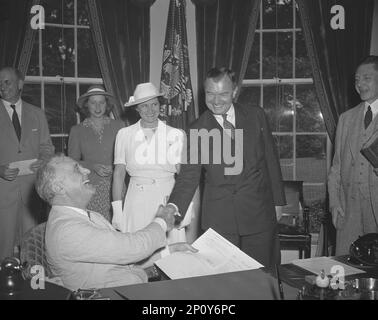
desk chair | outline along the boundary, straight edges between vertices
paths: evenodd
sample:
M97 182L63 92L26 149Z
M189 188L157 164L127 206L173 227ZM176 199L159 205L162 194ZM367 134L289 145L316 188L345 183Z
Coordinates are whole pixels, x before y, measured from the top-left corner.
M303 196L303 181L283 181L287 205L282 208L282 215L278 223L278 231L281 249L282 250L299 250L299 258L302 259L304 254L304 258L310 258L311 254L311 235L309 232L309 208L304 205Z
M28 231L23 235L21 243L20 254L20 258L22 263L27 263L26 267L23 271L23 275L25 279L30 279L34 274L31 273L31 267L35 265L39 265L44 266L45 276L52 279L53 275L47 263L45 252L45 235L46 223L41 223Z

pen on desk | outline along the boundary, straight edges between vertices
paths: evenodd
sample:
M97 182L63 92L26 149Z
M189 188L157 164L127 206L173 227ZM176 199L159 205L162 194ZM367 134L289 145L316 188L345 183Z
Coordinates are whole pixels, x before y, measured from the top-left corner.
M129 300L129 298L128 298L117 290L115 289L112 290L124 300Z
M284 294L283 287L280 276L279 272L279 268L277 264L275 265L276 269L276 273L278 285L280 297L281 300L284 300Z

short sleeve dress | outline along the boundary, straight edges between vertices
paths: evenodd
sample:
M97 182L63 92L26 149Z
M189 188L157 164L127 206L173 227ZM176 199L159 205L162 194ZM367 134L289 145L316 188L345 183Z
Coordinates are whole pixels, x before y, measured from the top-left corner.
M116 136L119 130L124 127L123 121L106 118L104 121L104 126L102 132L97 132L93 127L90 120L87 118L81 123L72 127L70 132L68 146L68 156L80 162L83 166L91 171L89 177L90 183L96 186L96 191L87 208L101 214L109 221L111 221L111 194L112 174L107 177L101 177L94 172L93 167L94 164L101 164L111 166L113 163L114 147Z

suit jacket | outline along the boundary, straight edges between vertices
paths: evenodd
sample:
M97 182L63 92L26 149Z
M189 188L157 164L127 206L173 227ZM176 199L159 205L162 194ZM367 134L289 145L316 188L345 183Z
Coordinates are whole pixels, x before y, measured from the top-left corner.
M271 134L264 112L261 108L249 108L235 103L235 129L243 129L243 142L235 138L235 143L241 143L243 147L243 159L236 159L243 162L243 168L241 173L236 175L225 175L226 164L223 158L220 164L214 164L212 153L215 149L220 149L210 142L210 159L209 164L183 164L176 180L175 186L168 201L177 205L181 214L185 213L188 205L192 198L199 181L202 168L204 172L204 192L202 202L202 212L201 223L203 229L212 228L220 232L244 235L262 232L276 225L275 205L284 205L285 201L280 166ZM223 130L209 110L207 110L191 125L191 129L199 129L203 128L208 130L217 129L223 134ZM188 154L190 154L191 145L189 141ZM222 135L222 146L224 140Z
M2 133L0 136L0 165L5 165L15 161L25 160L37 158L44 159L54 154L54 147L51 141L47 121L43 110L22 100L21 135L21 141L19 141L16 134L11 120L1 100L0 101L0 126L2 129ZM34 185L35 175L18 176L14 181L8 181L0 178L0 208L6 208L10 204L21 200L25 204L29 205L34 197Z
M358 163L360 155L361 144L359 132L361 132L363 125L364 111L365 105L362 103L355 107L341 114L338 122L335 141L335 152L331 169L328 178L329 200L330 208L341 207L344 211L346 220L355 210L360 211L359 203L356 203L356 195L359 191L358 180L358 171L355 167ZM378 213L378 178L373 171L373 167L369 165L368 185L374 211ZM370 135L366 136L366 141L378 128L378 118L376 117L373 122L374 126ZM337 229L343 229L344 224L342 219L338 223Z
M47 261L54 275L60 277L65 287L72 290L94 288L100 288L118 286L147 282L147 276L142 268L132 264L148 257L156 250L166 245L166 238L165 233L158 223L151 223L145 228L133 234L118 232L102 215L92 211L87 217L72 209L62 206L52 206L47 223L45 237Z

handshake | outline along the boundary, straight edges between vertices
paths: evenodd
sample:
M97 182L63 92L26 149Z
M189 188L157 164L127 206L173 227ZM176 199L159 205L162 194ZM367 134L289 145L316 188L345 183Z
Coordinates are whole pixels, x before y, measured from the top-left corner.
M166 206L160 205L159 207L155 217L163 219L166 223L167 227L167 231L171 231L175 226L175 224L181 220L177 210L175 206L171 204L164 205Z
M167 231L171 231L175 227L175 223L177 226L182 221L181 217L178 213L175 206L171 204L167 204L166 206L160 205L157 212L155 217L163 219L166 223L167 227ZM113 214L112 225L118 230L122 232L126 232L127 226L126 218L125 214L122 209L122 201L118 200L112 202Z

